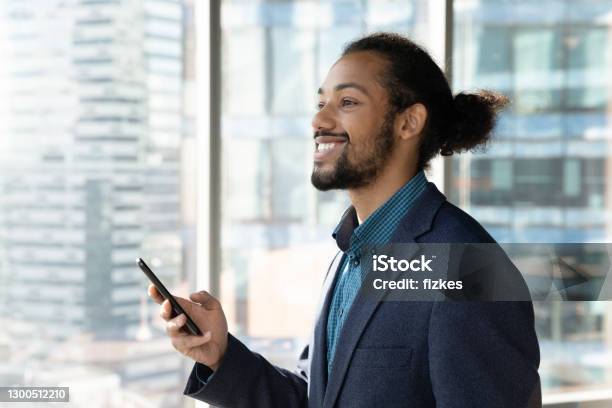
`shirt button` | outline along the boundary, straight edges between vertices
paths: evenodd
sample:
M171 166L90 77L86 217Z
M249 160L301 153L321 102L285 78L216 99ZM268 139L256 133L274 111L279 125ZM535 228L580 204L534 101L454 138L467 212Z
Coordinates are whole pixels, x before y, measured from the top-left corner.
M355 266L355 267L359 265L360 261L358 257L357 257L355 258L354 258L353 262L353 266Z

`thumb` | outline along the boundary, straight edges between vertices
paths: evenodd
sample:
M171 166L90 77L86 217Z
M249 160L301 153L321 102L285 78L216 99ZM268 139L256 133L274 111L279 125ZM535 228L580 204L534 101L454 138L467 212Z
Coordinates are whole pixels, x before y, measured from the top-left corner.
M200 304L208 310L212 310L220 308L220 304L218 300L207 292L203 290L201 291L190 294L190 298L191 300Z

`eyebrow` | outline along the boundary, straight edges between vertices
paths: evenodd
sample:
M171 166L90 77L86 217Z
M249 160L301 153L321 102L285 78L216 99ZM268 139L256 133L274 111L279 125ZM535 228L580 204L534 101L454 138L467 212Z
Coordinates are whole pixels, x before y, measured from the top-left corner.
M365 94L365 95L370 96L370 95L365 88L365 87L354 82L349 82L347 83L343 83L339 84L334 87L334 91L339 91L343 89L350 88L354 88L360 91ZM317 93L320 95L323 94L323 89L319 88Z

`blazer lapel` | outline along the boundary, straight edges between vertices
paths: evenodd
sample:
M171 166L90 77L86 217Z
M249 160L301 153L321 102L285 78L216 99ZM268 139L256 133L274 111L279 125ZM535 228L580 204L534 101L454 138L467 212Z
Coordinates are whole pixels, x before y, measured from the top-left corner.
M390 241L391 243L414 242L417 237L430 230L435 216L441 205L446 201L446 197L439 191L434 183L428 182L425 190L412 207L400 222Z
M342 265L345 255L338 252L330 264L323 286L321 299L323 303L320 303L318 308L319 312L317 318L314 333L314 337L311 348L311 365L309 374L308 391L308 395L309 407L317 408L322 407L327 381L327 319L333 292L337 279L340 274L338 270L339 266Z
M341 331L336 350L330 377L328 381L323 404L318 406L329 408L333 407L337 399L343 383L354 351L364 330L387 291L381 290L371 291L361 287L349 311ZM398 227L392 236L391 243L415 243L417 237L427 231L431 226L434 217L441 204L447 199L439 191L433 183L429 182L426 189L401 221ZM323 317L326 323L329 304L329 298L326 302L327 309ZM402 254L409 257L419 248L415 245L408 255ZM400 272L387 274L393 280ZM362 266L372 267L364 260ZM373 273L370 269L369 273Z

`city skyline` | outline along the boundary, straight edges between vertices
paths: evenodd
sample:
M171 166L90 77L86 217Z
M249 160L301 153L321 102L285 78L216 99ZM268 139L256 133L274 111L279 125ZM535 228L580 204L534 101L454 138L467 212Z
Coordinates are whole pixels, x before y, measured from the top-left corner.
M5 73L2 99L7 107L0 160L0 275L3 279L3 319L7 323L9 350L15 351L23 341L31 354L15 353L8 359L13 372L2 376L4 384L9 378L26 383L42 378L71 384L76 367L89 372L93 382L107 375L119 381L106 392L139 395L146 400L179 403L184 361L167 345L157 313L146 296L147 281L134 264L137 257L148 259L160 277L172 288L186 286L186 259L194 249L192 226L183 224L181 193L183 187L181 161L183 139L194 135L186 135L188 120L184 107L185 81L185 7L184 2L157 0L133 1L50 1L44 3L32 1L2 3L3 50ZM48 352L40 349L43 341Z

